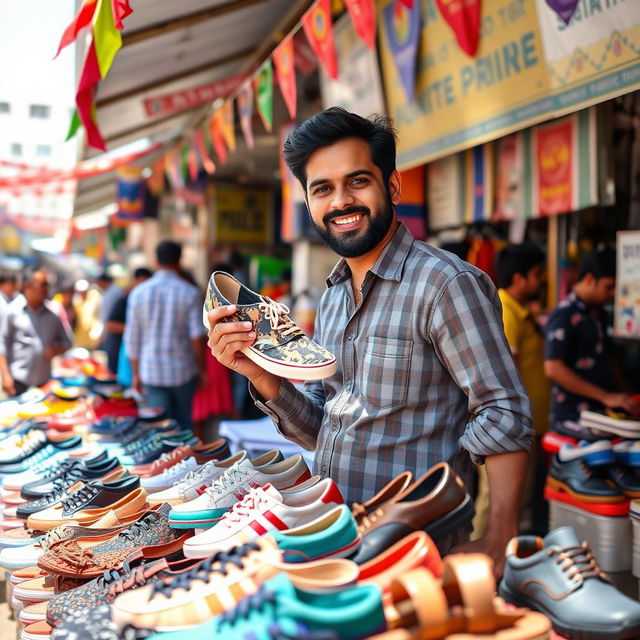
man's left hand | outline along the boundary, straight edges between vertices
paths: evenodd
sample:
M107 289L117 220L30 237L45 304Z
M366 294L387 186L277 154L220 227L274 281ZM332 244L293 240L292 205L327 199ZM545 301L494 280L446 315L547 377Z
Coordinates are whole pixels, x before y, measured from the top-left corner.
M450 553L482 553L489 556L493 561L493 566L494 576L497 581L501 579L504 571L505 560L506 556L505 552L508 543L513 536L490 536L488 534L476 541L463 544L454 548Z

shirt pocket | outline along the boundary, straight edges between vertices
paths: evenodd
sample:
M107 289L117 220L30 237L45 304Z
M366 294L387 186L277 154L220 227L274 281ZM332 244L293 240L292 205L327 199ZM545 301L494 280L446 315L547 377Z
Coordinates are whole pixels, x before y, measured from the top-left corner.
M387 408L393 406L404 406L407 400L412 352L413 348L413 341L400 339L371 336L367 338L364 353L361 378L361 388L362 394L371 405L380 408Z

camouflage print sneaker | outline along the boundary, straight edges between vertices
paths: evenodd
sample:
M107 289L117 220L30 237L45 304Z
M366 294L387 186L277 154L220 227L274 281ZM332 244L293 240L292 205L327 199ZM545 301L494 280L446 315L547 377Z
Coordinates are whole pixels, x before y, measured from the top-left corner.
M250 321L257 334L256 341L241 352L268 372L288 379L305 380L321 380L336 373L336 360L334 355L307 337L299 327L290 319L288 307L250 290L226 272L216 271L211 276L203 309L203 319L205 326L209 329L208 312L219 306L236 305L236 313L225 320L235 322Z

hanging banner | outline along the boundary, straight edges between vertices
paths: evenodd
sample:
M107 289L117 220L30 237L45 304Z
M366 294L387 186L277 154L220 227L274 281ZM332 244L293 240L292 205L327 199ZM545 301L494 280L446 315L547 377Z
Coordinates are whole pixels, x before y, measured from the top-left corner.
M215 163L211 159L208 153L206 146L204 133L202 129L198 128L195 133L196 147L200 156L200 160L205 171L211 176L216 170Z
M618 231L617 236L617 266L616 289L614 308L614 330L617 337L640 338L640 231Z
M226 98L234 92L247 77L243 74L236 74L219 80L194 87L148 98L143 100L143 106L147 116L152 117L180 112L208 102L213 102L220 98Z
M318 0L314 5L303 17L302 22L304 31L311 47L330 77L337 80L338 74L338 65L334 42L333 28L331 15L330 0Z
M421 240L425 240L427 236L426 219L426 190L425 167L418 167L401 173L402 183L402 193L401 200L397 208L398 219L406 225L416 239Z
M258 113L266 130L271 133L273 120L273 69L271 59L268 59L260 68L254 80L254 86L258 110Z
M352 20L356 32L366 45L371 49L375 48L376 32L376 18L374 0L344 0ZM340 69L342 66L339 61Z
M479 41L480 31L481 0L436 0L438 8L442 16L452 30L461 49L470 57L474 57L476 53Z
M226 243L235 244L268 244L271 238L270 194L267 190L253 189L247 189L222 185L216 185L215 192L214 241L220 244Z
M236 149L235 124L233 102L232 100L226 100L221 108L221 127L223 136L226 144L230 151L235 151Z
M280 90L291 118L295 119L297 108L297 90L294 61L293 35L289 34L273 52L273 59L277 78Z
M335 23L335 42L339 65L339 75L337 80L333 80L322 68L320 72L320 83L323 107L339 106L365 117L374 114L385 114L386 110L378 61L376 51L368 48L356 32L352 21L346 14Z
M222 114L219 108L211 117L209 124L209 130L211 142L219 162L222 165L226 164L227 158L227 150L222 129Z
M486 221L491 218L493 206L494 164L493 157L493 143L487 143L465 151L462 155L464 164L464 210L463 217L465 222L470 223Z
M141 173L141 168L137 167L120 167L116 173L116 203L118 208L116 216L119 223L126 223L143 219L144 209L144 197L143 186L144 182Z
M416 60L418 51L420 34L420 3L416 2L412 8L408 8L398 0L394 0L385 7L382 14L388 49L400 79L407 100L411 102L414 96L416 81Z
M496 162L496 173L495 202L492 220L497 221L510 221L518 219L531 217L530 207L525 207L525 184L532 182L530 177L532 173L530 155L524 153L524 132L518 132L499 139L494 143Z
M253 111L253 102L254 98L253 91L253 85L249 81L241 90L237 96L236 100L238 108L240 124L248 149L253 149L254 145L254 140L252 127Z
M481 143L640 88L640 50L635 43L640 42L640 13L637 2L589 2L581 0L568 26L544 0L519 0L507 6L503 0L482 0L482 33L476 57L473 61L452 41L450 29L433 0L423 0L423 10L415 98L407 103L402 77L397 68L387 27L380 30L380 52L388 111L399 131L398 164L401 169L415 166ZM378 5L380 21L395 3L390 0L382 0Z
M577 8L579 0L546 0L547 4L558 14L565 24L569 24L571 19Z
M458 154L454 154L431 163L427 165L427 187L428 225L430 232L461 225L463 221L462 213L464 209L464 201L461 187L463 167Z

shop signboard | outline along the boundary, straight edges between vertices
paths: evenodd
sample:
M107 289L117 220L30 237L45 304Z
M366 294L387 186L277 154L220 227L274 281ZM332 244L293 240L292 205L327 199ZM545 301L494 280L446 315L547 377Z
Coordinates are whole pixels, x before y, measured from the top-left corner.
M616 290L614 313L614 328L616 336L631 338L640 338L640 231L622 231L617 233L617 267Z
M388 110L399 131L398 161L400 168L409 168L556 117L640 88L640 6L636 0L580 0L568 26L544 0L484 0L482 4L481 35L476 58L470 57L461 50L437 7L436 0L422 0L422 26L416 78L415 99L408 103L385 31L379 27L382 70ZM382 0L378 5L379 26L386 9L394 0Z
M369 49L361 38L357 35L350 16L346 14L334 24L334 35L338 61L339 76L337 80L333 80L321 66L320 78L323 107L339 106L365 117L375 113L384 114L385 108L379 64L375 49Z
M271 239L271 197L269 191L255 188L241 188L217 184L215 194L214 241L220 244L268 244Z

